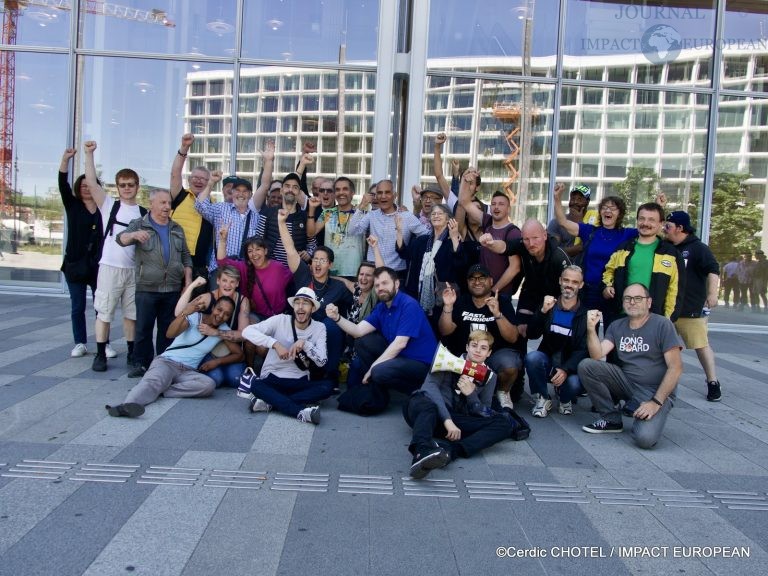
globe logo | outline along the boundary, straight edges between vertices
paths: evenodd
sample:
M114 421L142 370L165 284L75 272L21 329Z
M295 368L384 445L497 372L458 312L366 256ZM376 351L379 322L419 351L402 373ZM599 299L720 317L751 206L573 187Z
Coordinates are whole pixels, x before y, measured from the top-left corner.
M675 60L680 53L682 45L682 40L680 35L676 29L666 24L659 24L651 27L646 30L641 39L641 48L646 58L653 64L661 64Z

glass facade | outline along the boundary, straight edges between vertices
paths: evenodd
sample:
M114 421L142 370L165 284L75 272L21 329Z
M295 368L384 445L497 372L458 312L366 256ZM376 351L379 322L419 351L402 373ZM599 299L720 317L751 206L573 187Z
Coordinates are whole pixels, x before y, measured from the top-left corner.
M261 151L269 140L276 144L276 174L292 171L306 141L317 149L310 176L348 175L362 191L373 179L392 177L406 203L411 185L433 182L433 145L436 134L447 132L442 168L448 175L451 159L480 168L483 196L503 188L514 198L514 221L552 217L551 190L555 181L590 184L594 201L611 194L624 194L632 211L656 192L665 192L671 209L687 209L695 216L699 232L723 263L739 254L768 248L766 205L768 182L768 2L737 0L513 0L374 2L287 0L127 0L122 3L33 0L2 3L3 36L0 40L0 89L2 93L2 211L0 284L60 287L59 267L64 233L55 175L63 148L97 140L97 165L109 189L116 170L128 166L139 171L144 189L168 186L170 165L182 134L190 131L197 137L185 169L201 165L254 179L261 169ZM75 156L74 175L82 172L82 153Z

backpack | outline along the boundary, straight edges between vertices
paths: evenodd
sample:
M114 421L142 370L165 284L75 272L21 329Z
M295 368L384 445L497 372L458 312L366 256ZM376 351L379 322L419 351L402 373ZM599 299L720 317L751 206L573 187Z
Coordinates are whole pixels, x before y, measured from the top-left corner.
M120 208L121 204L119 200L116 200L111 209L109 217L106 225L103 237L104 239L108 236L112 235L113 231L114 224L116 223L127 228L128 224L124 223L117 220L117 214ZM147 214L147 209L139 205L139 210L142 218Z

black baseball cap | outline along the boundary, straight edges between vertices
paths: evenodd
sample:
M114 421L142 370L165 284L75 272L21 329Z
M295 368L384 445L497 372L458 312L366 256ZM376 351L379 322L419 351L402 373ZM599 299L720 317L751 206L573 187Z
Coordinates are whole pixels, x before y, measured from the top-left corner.
M492 277L491 273L485 265L477 263L470 267L467 273L467 279L477 275L481 275L485 277Z

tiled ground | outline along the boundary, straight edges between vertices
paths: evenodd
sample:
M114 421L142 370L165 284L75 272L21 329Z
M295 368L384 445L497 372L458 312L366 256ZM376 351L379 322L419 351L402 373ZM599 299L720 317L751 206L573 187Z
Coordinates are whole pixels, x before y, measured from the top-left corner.
M159 400L137 420L109 419L102 406L119 401L135 381L126 378L124 340L113 339L120 355L103 375L90 371L91 357L72 359L68 301L64 297L0 295L0 575L202 574L438 574L764 574L768 572L768 427L765 329L727 326L713 335L725 397L719 405L705 402L701 370L693 354L685 353L685 375L662 443L653 452L634 449L627 435L585 435L579 427L593 418L583 401L573 416L531 421L533 432L528 442L504 442L474 459L455 462L431 475L428 483L407 480L409 431L396 405L380 418L364 419L336 411L333 399L323 403L323 422L317 429L276 414L247 415L244 402L227 389L206 400ZM756 318L717 310L714 319L732 325ZM724 557L735 552L749 553L749 558ZM498 557L516 552L529 557Z

